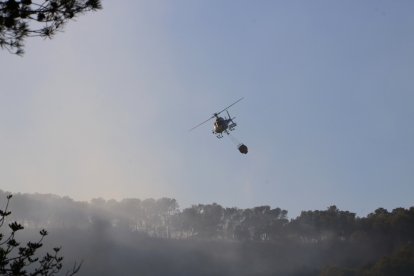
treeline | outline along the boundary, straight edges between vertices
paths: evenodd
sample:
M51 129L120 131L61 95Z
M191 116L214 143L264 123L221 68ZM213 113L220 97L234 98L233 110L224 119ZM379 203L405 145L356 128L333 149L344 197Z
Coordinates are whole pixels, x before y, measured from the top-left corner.
M378 264L378 262L394 265L403 263L411 273L414 266L414 254L412 248L414 237L414 208L397 208L391 211L379 208L365 217L357 217L355 213L340 210L335 206L330 206L326 210L304 211L296 218L289 219L287 210L265 206L244 209L236 208L225 208L218 204L199 204L180 210L176 200L168 198L142 200L138 199L111 200L95 199L90 202L79 202L66 197L60 197L53 195L29 194L15 194L10 206L13 213L13 219L18 221L28 228L65 229L61 232L67 232L69 228L74 233L102 233L107 232L114 236L121 234L135 240L132 235L147 236L151 241L160 240L175 248L185 248L190 245L212 243L232 249L240 259L256 260L258 267L269 267L266 271L270 274L278 269L283 269L284 273L294 268L296 275L358 275L371 275L371 269L377 269L375 273L388 266ZM0 191L0 203L5 198L7 193ZM201 255L218 254L212 250ZM394 256L384 260L383 256Z
M127 229L146 233L152 237L182 239L222 239L246 241L277 241L281 239L293 239L306 243L316 243L328 240L351 241L357 241L368 239L375 241L380 240L385 248L412 241L414 236L414 206L408 209L399 208L389 211L383 208L379 208L365 217L357 217L355 213L340 210L335 206L330 206L326 210L304 211L297 217L289 220L287 211L280 208L272 208L268 206L262 206L245 209L234 208L225 208L218 204L199 204L180 210L177 201L171 198L151 199L124 199L120 201L99 199L93 199L90 203L75 201L67 197L61 197L49 194L15 194L11 203L14 218L27 227L39 228L46 227L75 227L79 228L98 227L111 227ZM4 199L8 193L0 191L0 198Z

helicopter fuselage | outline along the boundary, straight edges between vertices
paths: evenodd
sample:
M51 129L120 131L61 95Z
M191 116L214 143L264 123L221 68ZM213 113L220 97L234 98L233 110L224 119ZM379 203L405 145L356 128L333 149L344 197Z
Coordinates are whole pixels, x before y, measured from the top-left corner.
M228 127L228 121L230 120L227 120L221 117L217 117L215 123L214 121L214 125L213 129L214 133L221 133L227 129Z
M220 111L213 114L210 118L190 129L190 131L202 125L212 119L215 118L215 120L212 132L214 134L219 138L222 138L224 133L229 135L230 133L229 132L234 130L234 128L238 125L233 121L236 117L231 117L228 111L229 108L243 99L244 98L240 98L240 99L230 105L224 109ZM219 116L220 113L224 112L225 110L228 116L229 117L223 117L225 118Z
M227 134L229 134L229 131L232 131L236 125L236 123L231 120L233 119L229 118L224 118L217 116L216 119L215 123L214 121L213 133L217 135L218 138L221 138L224 131Z

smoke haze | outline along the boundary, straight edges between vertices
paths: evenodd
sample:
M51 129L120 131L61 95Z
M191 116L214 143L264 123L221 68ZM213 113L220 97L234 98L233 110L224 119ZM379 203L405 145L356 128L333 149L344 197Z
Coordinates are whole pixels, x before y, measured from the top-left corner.
M34 240L40 229L45 228L49 231L44 247L62 246L66 266L70 267L73 263L83 261L80 275L321 275L331 267L343 267L356 270L373 264L383 256L392 254L401 247L413 241L414 226L412 222L414 217L414 209L395 208L392 212L379 208L365 218L357 218L354 213L339 210L334 205L323 211L304 211L295 219L288 219L286 210L262 206L247 209L225 208L215 203L205 205L201 204L180 210L177 201L171 198L149 199L124 199L120 201L98 198L88 202L75 201L67 197L61 197L50 194L15 194L11 201L12 220L16 220L24 225L25 229L18 238L24 240ZM7 193L1 192L0 196L3 203Z

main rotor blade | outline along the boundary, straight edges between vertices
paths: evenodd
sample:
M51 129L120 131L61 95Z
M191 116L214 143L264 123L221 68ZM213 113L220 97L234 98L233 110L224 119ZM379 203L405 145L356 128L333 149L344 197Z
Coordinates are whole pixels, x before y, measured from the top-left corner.
M214 118L215 117L213 114L213 116L199 124L190 129L189 131L191 131L196 128L204 124Z
M196 128L204 124L218 115L224 111L226 111L226 110L240 101L244 99L244 97L243 97L239 99L235 102L230 105L219 112L213 114L213 116L212 116L208 119L197 125L190 129L189 131L191 131Z
M223 111L227 111L226 110L240 101L244 99L244 97L243 97L239 99L238 100L222 110L221 111L216 113L217 114L219 114L223 112Z

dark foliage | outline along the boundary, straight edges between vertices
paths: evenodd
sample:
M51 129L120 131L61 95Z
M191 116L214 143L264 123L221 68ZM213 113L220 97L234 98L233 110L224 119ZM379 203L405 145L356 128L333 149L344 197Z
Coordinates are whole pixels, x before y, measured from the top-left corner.
M24 229L22 225L16 222L10 222L8 225L11 231L5 235L1 230L0 237L0 275L29 275L31 276L40 275L44 276L57 274L62 268L63 264L63 258L59 254L60 250L59 246L54 248L52 253L46 253L43 257L39 257L38 251L43 245L43 240L48 234L45 229L40 230L40 238L35 242L28 241L25 246L16 240L16 233ZM9 208L9 203L12 196L7 194L6 207L0 211L0 229L5 224L7 217L11 215ZM72 270L67 272L67 275L74 275L79 271L80 265L75 265Z
M328 267L322 270L321 276L385 276L392 275L405 276L409 276L414 275L414 247L411 245L403 246L390 256L386 256L381 258L375 263L359 269L355 269L332 267Z
M23 54L24 41L26 37L31 37L36 36L46 38L52 38L58 31L62 30L63 26L71 19L79 15L89 11L95 11L101 8L101 0L42 0L38 1L26 0L7 0L5 1L0 1L0 47L8 50L19 55Z

